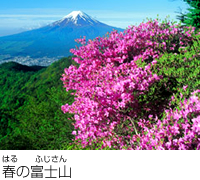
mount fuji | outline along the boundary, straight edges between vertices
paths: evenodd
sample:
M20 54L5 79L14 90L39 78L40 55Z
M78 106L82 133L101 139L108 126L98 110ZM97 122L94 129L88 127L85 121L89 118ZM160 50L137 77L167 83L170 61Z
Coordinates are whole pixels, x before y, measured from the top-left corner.
M43 27L29 31L24 32L8 36L0 37L0 60L1 62L5 60L14 58L19 57L44 58L42 57L55 58L53 59L71 55L69 51L71 48L75 48L75 45L78 45L74 40L81 37L86 36L86 39L93 39L96 37L105 35L106 33L114 30L123 31L123 29L118 28L107 25L96 20L85 13L81 11L74 11L69 14L61 19L53 23ZM35 65L39 65L42 63L36 62Z

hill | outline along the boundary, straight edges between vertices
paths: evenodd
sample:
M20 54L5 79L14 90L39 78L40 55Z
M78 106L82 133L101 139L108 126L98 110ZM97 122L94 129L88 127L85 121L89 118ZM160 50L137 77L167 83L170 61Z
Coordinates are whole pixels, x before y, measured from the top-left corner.
M73 63L70 56L69 58L64 58L48 67L43 67L37 66L29 67L12 62L6 63L0 65L0 71L1 75L0 84L2 88L0 90L0 117L1 121L0 132L0 149L60 149L61 143L67 143L71 141L71 132L73 128L70 121L66 120L70 115L63 114L60 107L67 102L73 102L73 97L70 93L66 93L62 86L62 82L60 79L64 69Z

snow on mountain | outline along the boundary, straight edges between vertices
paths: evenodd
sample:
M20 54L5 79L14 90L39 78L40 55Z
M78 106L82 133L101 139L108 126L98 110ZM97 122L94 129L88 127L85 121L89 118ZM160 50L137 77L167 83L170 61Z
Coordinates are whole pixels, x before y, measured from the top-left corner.
M64 16L61 20L57 21L51 25L55 26L59 26L57 25L63 26L72 25L79 26L90 25L101 24L100 22L91 17L85 13L81 11L74 11L72 12L66 16Z

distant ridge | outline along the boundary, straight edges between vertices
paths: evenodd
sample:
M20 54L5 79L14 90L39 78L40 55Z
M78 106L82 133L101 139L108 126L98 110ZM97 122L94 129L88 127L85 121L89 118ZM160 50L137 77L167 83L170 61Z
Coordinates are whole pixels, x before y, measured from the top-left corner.
M0 69L6 69L12 71L24 71L22 72L32 71L34 72L44 68L46 67L40 66L28 66L24 65L14 62L8 62L6 63L0 64Z
M123 31L123 29L118 28L107 25L96 20L82 11L74 11L69 14L61 19L53 23L43 27L29 31L13 35L2 37L0 37L0 57L6 57L7 59L11 59L19 56L25 58L28 56L34 58L56 58L58 59L62 57L71 55L69 51L70 49L76 47L74 46L78 44L74 40L81 37L86 36L87 39L94 39L95 37L102 36L109 32L113 31L113 29L120 31ZM38 61L32 62L30 64L41 65L42 63ZM30 58L23 60L28 66L29 64ZM0 62L6 59L1 58ZM50 59L48 64L52 63ZM18 61L21 63L22 59Z

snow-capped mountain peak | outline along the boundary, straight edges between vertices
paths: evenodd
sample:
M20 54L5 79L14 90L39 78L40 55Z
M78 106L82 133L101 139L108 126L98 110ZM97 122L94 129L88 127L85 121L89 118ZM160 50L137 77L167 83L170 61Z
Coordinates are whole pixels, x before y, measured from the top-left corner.
M54 25L67 25L71 24L76 26L87 25L95 25L96 23L100 23L100 22L91 17L85 13L81 11L72 11L71 13L66 16L65 16L60 20L54 23Z
M64 17L63 16L63 20L67 18L70 18L74 20L75 22L78 18L78 16L83 17L85 16L83 12L81 11L72 11L71 13Z

